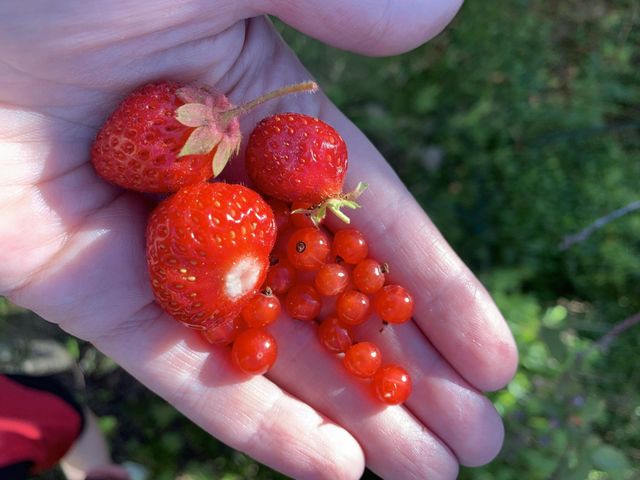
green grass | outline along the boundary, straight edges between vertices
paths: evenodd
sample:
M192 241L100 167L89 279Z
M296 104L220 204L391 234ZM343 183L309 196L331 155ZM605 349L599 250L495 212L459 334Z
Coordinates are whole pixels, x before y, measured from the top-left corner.
M621 334L605 352L591 347L615 323L640 310L640 211L617 220L566 251L558 249L564 237L580 230L597 218L640 198L640 6L633 0L579 2L575 0L560 2L497 0L493 2L467 2L453 24L434 41L407 54L385 59L370 59L332 49L280 25L283 34L334 101L363 129L388 159L463 259L480 275L510 322L521 351L520 370L508 388L491 396L505 418L508 441L497 460L485 468L462 470L462 479L628 479L640 477L640 428L640 375L636 367L640 326ZM213 440L87 345L63 337L86 370L90 403L100 413L118 459L138 461L151 469L154 478L281 478L276 474ZM3 310L3 318L30 314Z

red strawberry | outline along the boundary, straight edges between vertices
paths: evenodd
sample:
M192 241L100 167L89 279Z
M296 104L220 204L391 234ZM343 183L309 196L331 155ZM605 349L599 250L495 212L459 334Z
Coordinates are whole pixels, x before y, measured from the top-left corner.
M215 95L202 87L189 87L173 82L159 82L145 85L130 94L106 122L98 134L92 149L92 162L100 175L111 182L128 189L150 192L173 192L183 186L203 181L212 176L212 149L219 164L225 163L239 146L241 136L237 118L233 117L224 122L205 124L205 118L232 108L230 103L224 95Z
M347 147L339 133L332 127L319 119L298 113L284 113L268 117L259 122L253 131L248 142L246 160L248 174L259 190L266 194L287 202L301 201L315 204L341 193L347 170Z
M215 93L203 86L187 86L174 82L159 82L145 85L131 93L121 104L106 122L98 134L91 152L92 161L99 174L107 180L125 188L145 192L174 192L183 186L201 182L220 173L230 158L239 150L241 137L238 117L264 101L289 93L316 89L317 85L311 81L280 89L238 107L233 106L226 96Z
M342 207L356 208L360 206L353 201L367 186L360 184L357 190L343 196L342 189L348 165L346 144L338 132L328 124L316 118L297 113L284 113L268 117L259 122L251 134L248 143L246 153L246 166L248 174L252 181L262 193L287 202L302 202L310 204L314 207L308 211L316 224L326 215L327 208L331 210L348 223L348 218L338 210Z
M182 189L158 205L151 215L147 227L147 261L152 287L156 300L163 309L177 320L195 328L209 328L220 322L235 318L263 283L269 264L269 254L275 241L276 231L272 210L257 193L243 186L223 183L200 183Z

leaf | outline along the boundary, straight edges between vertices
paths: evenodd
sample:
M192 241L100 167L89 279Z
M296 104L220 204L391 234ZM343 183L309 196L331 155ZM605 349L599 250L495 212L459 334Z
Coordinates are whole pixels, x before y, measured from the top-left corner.
M167 450L171 455L177 455L181 452L181 448L184 443L179 433L174 431L165 431L160 438L160 442L163 448Z
M542 319L542 324L548 328L559 328L563 325L564 321L567 317L568 311L564 306L560 305L556 305L546 311Z
M604 400L593 396L588 396L580 412L581 416L585 422L593 422L599 420L606 420L607 416L606 404Z
M188 138L178 156L180 157L188 155L199 155L208 153L220 142L222 135L220 132L212 130L211 128L203 126L195 129Z
M110 415L106 415L98 418L98 423L99 427L103 434L108 436L114 433L118 425L118 419L114 416Z
M567 348L561 338L559 331L547 328L542 328L539 333L540 338L543 341L552 357L561 363L565 362L568 356Z
M176 96L182 100L185 104L196 103L202 104L206 103L207 99L211 97L212 93L207 90L204 86L186 86L181 88L176 91Z
M629 461L623 452L613 446L607 445L601 445L592 452L592 458L595 466L609 473L620 473L630 468L630 464Z
M199 103L188 103L177 108L175 114L176 119L182 124L188 127L199 127L207 125L211 115L211 108L206 105Z
M213 176L216 177L222 172L229 160L233 155L237 154L240 146L239 142L231 141L225 138L217 146L217 148L214 154L212 162Z
M151 406L150 413L157 427L164 430L164 429L168 428L170 424L176 420L179 416L176 410L171 406L167 404L163 403L159 403Z
M548 478L556 468L559 460L554 456L551 456L539 451L529 449L523 453L523 458L527 465L527 469L530 471L535 471L537 475L537 478Z
M78 361L80 357L80 351L79 342L74 338L70 337L66 339L66 349L68 354L76 361Z
M414 110L419 114L425 114L433 110L438 105L438 101L441 93L441 88L436 85L432 84L424 87L416 93L414 101Z

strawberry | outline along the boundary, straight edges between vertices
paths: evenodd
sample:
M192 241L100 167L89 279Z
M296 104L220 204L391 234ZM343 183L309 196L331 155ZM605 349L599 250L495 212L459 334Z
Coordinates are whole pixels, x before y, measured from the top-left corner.
M257 291L265 279L269 263L269 254L275 242L276 230L274 216L268 204L254 191L245 186L221 183L201 183L185 187L159 204L150 216L147 227L147 261L153 293L159 305L175 319L194 328L205 329L237 317L245 305Z
M124 188L145 192L174 192L183 186L200 182L218 176L231 157L239 151L241 135L238 117L267 100L289 93L304 91L315 91L317 85L312 82L305 82L280 89L235 108L224 94L215 93L205 86L184 85L174 82L162 81L145 85L132 92L109 117L99 132L92 147L91 156L94 167L103 178Z
M346 144L338 132L328 124L314 117L297 113L283 113L264 118L253 130L248 141L246 153L246 169L251 180L262 193L283 201L311 204L312 208L305 210L316 224L323 219L328 208L348 223L348 218L340 211L340 207L356 208L360 206L353 201L367 186L361 183L355 191L343 196L342 190L348 166L348 157Z
M301 201L314 204L341 193L347 170L348 158L346 144L338 132L328 124L316 118L297 113L283 113L268 117L259 122L251 134L248 143L246 155L247 172L259 190L268 195L287 202Z

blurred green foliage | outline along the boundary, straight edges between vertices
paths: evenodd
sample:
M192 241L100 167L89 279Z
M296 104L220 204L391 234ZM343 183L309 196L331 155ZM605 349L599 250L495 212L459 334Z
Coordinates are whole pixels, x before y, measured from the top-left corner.
M505 418L507 441L498 459L482 469L463 469L462 479L617 479L640 477L640 430L640 376L636 367L640 326L621 335L605 350L596 341L616 323L640 310L640 213L628 214L566 250L559 248L564 239L605 214L640 199L640 5L632 1L555 2L502 0L494 2L468 2L450 28L428 45L404 55L387 59L368 59L330 49L284 28L284 35L337 104L361 127L380 149L464 260L480 275L510 323L521 352L520 369L508 388L491 396Z
M640 311L640 211L614 221L565 251L559 248L564 239L604 215L640 198L640 5L636 0L547 2L539 0L497 0L493 2L467 2L452 25L434 41L405 55L383 59L366 58L329 48L276 22L278 28L331 98L378 146L460 255L483 280L511 325L521 353L519 372L507 388L490 396L505 420L507 441L499 457L487 467L463 470L460 478L483 480L540 479L611 480L640 478L640 375L636 366L640 345L639 325L604 343L601 339L616 323ZM116 459L136 461L150 468L153 479L274 479L283 477L216 442L86 344L66 338L67 346L87 374L89 402L101 417L101 425L113 445ZM0 318L29 315L0 304Z

